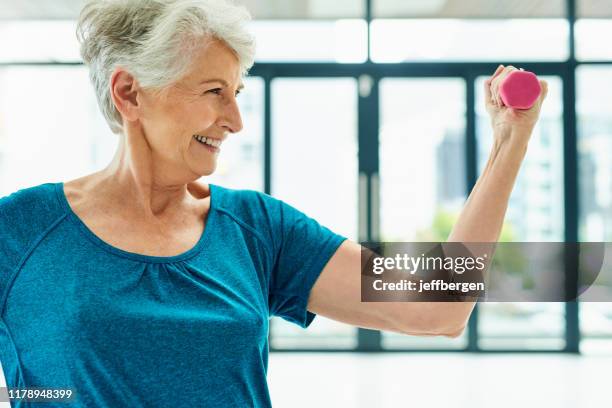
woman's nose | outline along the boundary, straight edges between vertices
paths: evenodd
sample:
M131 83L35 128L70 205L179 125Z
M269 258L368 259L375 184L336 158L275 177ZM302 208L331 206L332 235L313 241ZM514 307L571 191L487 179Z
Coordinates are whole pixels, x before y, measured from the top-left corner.
M232 133L237 133L241 131L243 127L243 125L239 108L236 98L234 98L230 101L224 105L221 117L221 121L220 125L227 130Z

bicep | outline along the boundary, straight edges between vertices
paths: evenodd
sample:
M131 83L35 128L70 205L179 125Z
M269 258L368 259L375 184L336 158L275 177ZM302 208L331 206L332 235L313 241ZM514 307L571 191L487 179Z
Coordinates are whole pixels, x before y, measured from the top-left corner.
M307 307L309 311L337 321L364 328L391 331L407 334L424 335L442 335L448 332L445 327L455 324L449 320L455 313L460 316L464 313L460 305L442 302L361 302L361 270L363 251L368 251L359 244L348 239L341 244L325 266L315 283L310 293Z

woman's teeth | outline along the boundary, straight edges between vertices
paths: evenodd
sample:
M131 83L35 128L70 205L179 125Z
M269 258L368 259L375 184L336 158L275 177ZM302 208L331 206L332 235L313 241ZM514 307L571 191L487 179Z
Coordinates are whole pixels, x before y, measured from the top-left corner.
M203 136L199 135L194 135L193 137L198 141L201 143L207 144L215 147L219 147L220 146L222 142L219 140L217 140Z

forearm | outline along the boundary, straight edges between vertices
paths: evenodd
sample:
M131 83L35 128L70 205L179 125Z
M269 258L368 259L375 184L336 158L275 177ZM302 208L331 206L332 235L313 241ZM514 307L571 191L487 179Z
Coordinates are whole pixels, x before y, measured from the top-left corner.
M491 117L491 123L495 133L494 143L482 175L477 181L447 239L448 244L441 243L444 257L466 256L465 249L469 251L471 257L484 256L488 258L482 271L483 275L473 280L486 282L486 274L493 257L494 248L500 236L510 196L527 149L529 139L539 116L543 101L546 97L548 88L546 81L540 81L542 91L536 104L528 110L514 111L499 103L492 92L492 82L498 75L517 69L510 66L505 68L501 64L492 77L484 82L485 106ZM430 302L429 307L432 315L444 316L443 321L438 323L438 331L443 331L448 335L457 335L462 332L474 306L476 301L463 301L459 302ZM451 243L462 243L459 247Z
M510 196L527 149L528 135L514 135L506 137L496 137L489 158L481 176L472 190L461 213L448 238L447 242L474 242L478 243L487 242L498 242ZM444 310L437 311L448 317L448 327L459 327L454 334L460 334L474 307L476 301L464 301L457 303L453 302L438 303L437 307ZM489 260L493 258L493 244L486 252ZM456 252L451 248L447 248L444 252Z
M511 134L513 135L496 135L489 158L481 176L477 181L468 198L447 240L449 242L498 242L510 196L527 149L528 139L525 135Z

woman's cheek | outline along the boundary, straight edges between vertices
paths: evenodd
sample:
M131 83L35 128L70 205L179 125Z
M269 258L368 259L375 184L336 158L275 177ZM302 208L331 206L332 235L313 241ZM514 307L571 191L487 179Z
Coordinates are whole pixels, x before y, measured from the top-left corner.
M211 103L207 101L190 110L190 118L196 119L199 128L207 129L209 127L216 121L217 114L217 110Z

